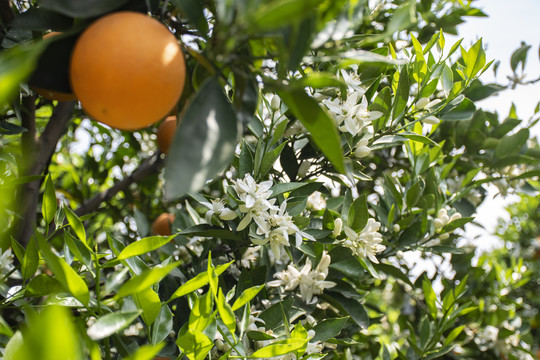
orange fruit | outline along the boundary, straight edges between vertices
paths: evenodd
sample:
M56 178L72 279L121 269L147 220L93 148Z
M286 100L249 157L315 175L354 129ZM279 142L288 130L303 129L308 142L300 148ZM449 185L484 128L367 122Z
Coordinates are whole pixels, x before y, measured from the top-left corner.
M162 23L144 14L126 11L108 14L93 23L80 35L73 51L70 68L70 76L71 86L86 112L97 120L114 128L125 130L136 130L149 126L166 116L179 100L183 89L186 73L185 61L177 39Z
M167 357L157 356L152 360L171 360L171 359Z
M152 233L155 235L169 236L172 232L171 231L172 224L175 218L175 215L170 213L163 213L157 217L152 224Z
M169 116L162 122L158 128L157 135L157 144L160 151L165 154L168 154L169 149L174 137L175 132L177 127L177 116Z

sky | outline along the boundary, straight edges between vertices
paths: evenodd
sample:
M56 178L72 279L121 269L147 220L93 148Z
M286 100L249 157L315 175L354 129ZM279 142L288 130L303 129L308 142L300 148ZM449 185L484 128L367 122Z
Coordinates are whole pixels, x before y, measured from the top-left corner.
M511 75L510 58L513 51L519 47L522 40L533 47L529 50L525 72L530 80L540 77L540 61L539 57L540 35L540 0L476 0L473 4L484 11L489 16L480 18L472 17L466 18L466 22L458 27L459 35L453 39L464 38L464 45L468 46L482 37L488 61L492 59L499 60L500 64L496 79L492 70L488 70L481 78L484 82L491 82L508 83L506 76ZM516 108L519 119L527 120L534 115L534 110L540 99L540 82L534 85L520 86L514 90L508 90L478 103L477 106L489 111L497 111L503 120L508 113L513 102ZM504 209L505 205L518 199L511 196L505 199L498 197L496 188L489 188L489 199L478 210L476 220L485 226L485 231L472 227L467 228L467 235L480 236L476 244L482 249L488 249L496 246L498 242L496 237L489 235L494 232L498 217L507 217ZM540 125L532 129L532 133L540 138Z

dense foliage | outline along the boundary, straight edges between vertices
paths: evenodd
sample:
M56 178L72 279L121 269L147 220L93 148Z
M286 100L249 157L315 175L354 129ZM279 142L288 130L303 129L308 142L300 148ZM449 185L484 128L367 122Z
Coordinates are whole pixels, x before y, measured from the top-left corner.
M525 67L529 47L525 44L511 56L511 69L517 74L510 85L484 84L479 76L491 67L481 42L447 44L445 37L470 16L486 16L472 1L438 0L217 0L213 1L69 0L3 1L0 64L0 276L0 345L5 359L150 359L261 358L292 359L531 359L540 346L538 331L538 183L540 150L528 132L538 119L538 109L529 122L517 118L514 110L506 117L477 108L477 101L526 82L518 73ZM182 43L189 75L175 113L180 120L171 148L166 156L156 149L156 126L134 132L117 131L90 119L76 101L54 102L36 94L36 84L61 92L71 92L66 68L71 50L81 32L96 19L119 10L144 12L164 23ZM478 255L472 245L461 245L465 230L492 184L506 191L528 191L522 202L510 208L511 223L502 223L498 232L506 247ZM165 212L175 215L170 237L152 233L152 221ZM414 264L422 258L437 264L435 271L424 271ZM48 31L61 31L62 35L42 40Z

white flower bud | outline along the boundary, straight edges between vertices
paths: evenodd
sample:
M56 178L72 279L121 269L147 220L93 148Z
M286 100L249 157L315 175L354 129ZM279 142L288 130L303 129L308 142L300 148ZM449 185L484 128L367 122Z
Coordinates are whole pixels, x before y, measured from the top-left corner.
M365 146L359 146L355 149L354 153L355 157L360 158L366 157L367 156L371 153L371 149L369 147Z
M440 219L444 217L445 216L447 216L447 210L445 208L441 208L438 212L437 218L438 217Z
M435 125L436 125L440 123L440 119L439 119L434 116L429 116L421 120L424 124Z
M232 220L236 218L237 217L237 213L231 209L225 208L220 212L219 217L222 220Z
M311 166L311 164L309 161L305 160L300 164L297 175L300 178L305 177L307 173Z
M449 238L450 234L449 233L445 233L440 235L439 236L441 240L445 240Z
M332 233L334 237L338 237L341 233L342 232L343 222L341 218L336 218L334 221L334 228L333 233Z
M270 104L270 108L271 106L272 110L276 111L280 109L280 103L281 103L280 99L277 95L273 95Z
M437 105L443 101L440 99L436 99L428 103L425 107L427 109L429 109Z
M393 226L393 230L394 232L398 232L400 231L400 227L399 224L394 224Z
M429 103L429 99L425 97L422 97L416 102L415 107L417 110L421 110L425 108L428 104Z
M437 230L441 229L444 225L442 221L438 218L436 218L435 220L434 218L433 224L436 230Z
M453 214L450 218L449 222L451 222L455 220L460 219L462 217L461 214L456 212L456 213Z

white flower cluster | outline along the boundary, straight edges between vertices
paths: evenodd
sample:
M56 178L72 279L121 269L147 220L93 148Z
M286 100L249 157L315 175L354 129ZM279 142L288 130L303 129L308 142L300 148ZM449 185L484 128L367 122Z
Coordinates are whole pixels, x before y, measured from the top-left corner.
M272 185L272 181L256 182L251 175L246 174L244 179L233 180L232 188L236 191L240 201L239 210L244 216L236 229L240 231L247 228L253 220L257 226L255 233L257 236L252 237L252 242L257 245L262 245L269 244L275 257L279 259L284 246L289 246L289 236L294 235L296 240L295 245L300 246L303 238L314 241L315 239L307 233L302 232L294 222L286 210L287 203L284 201L279 208L275 205L276 199L270 199L272 192L270 189Z
M338 239L334 242L350 249L355 256L359 256L364 258L368 258L375 263L379 263L378 259L374 256L378 253L386 249L386 246L382 245L382 235L378 232L381 224L370 218L364 228L359 233L349 227L345 226L343 227L346 237L342 239ZM335 227L333 234L337 237L341 232L342 220L338 218L334 223Z
M325 280L328 274L328 269L331 260L328 254L324 253L319 263L315 269L312 269L312 265L309 257L306 261L304 267L299 271L294 265L288 265L287 269L286 269L273 275L278 280L270 281L267 286L276 287L283 287L285 291L292 291L299 287L300 289L300 294L304 302L311 304L317 301L316 297L314 295L322 294L325 288L330 288L337 285L333 282Z
M461 218L461 214L457 212L452 215L449 218L447 210L445 208L441 208L438 213L437 217L433 221L434 228L437 233L441 233L442 229L448 224L453 221L458 219ZM440 240L445 240L449 238L450 234L450 232L446 232L439 235Z
M440 103L441 103L441 99L436 99L432 101L425 97L418 99L415 105L415 109L421 112L423 117L420 118L422 123L430 125L436 125L440 123L440 119L430 114L431 114L431 109ZM425 111L429 111L426 117Z

